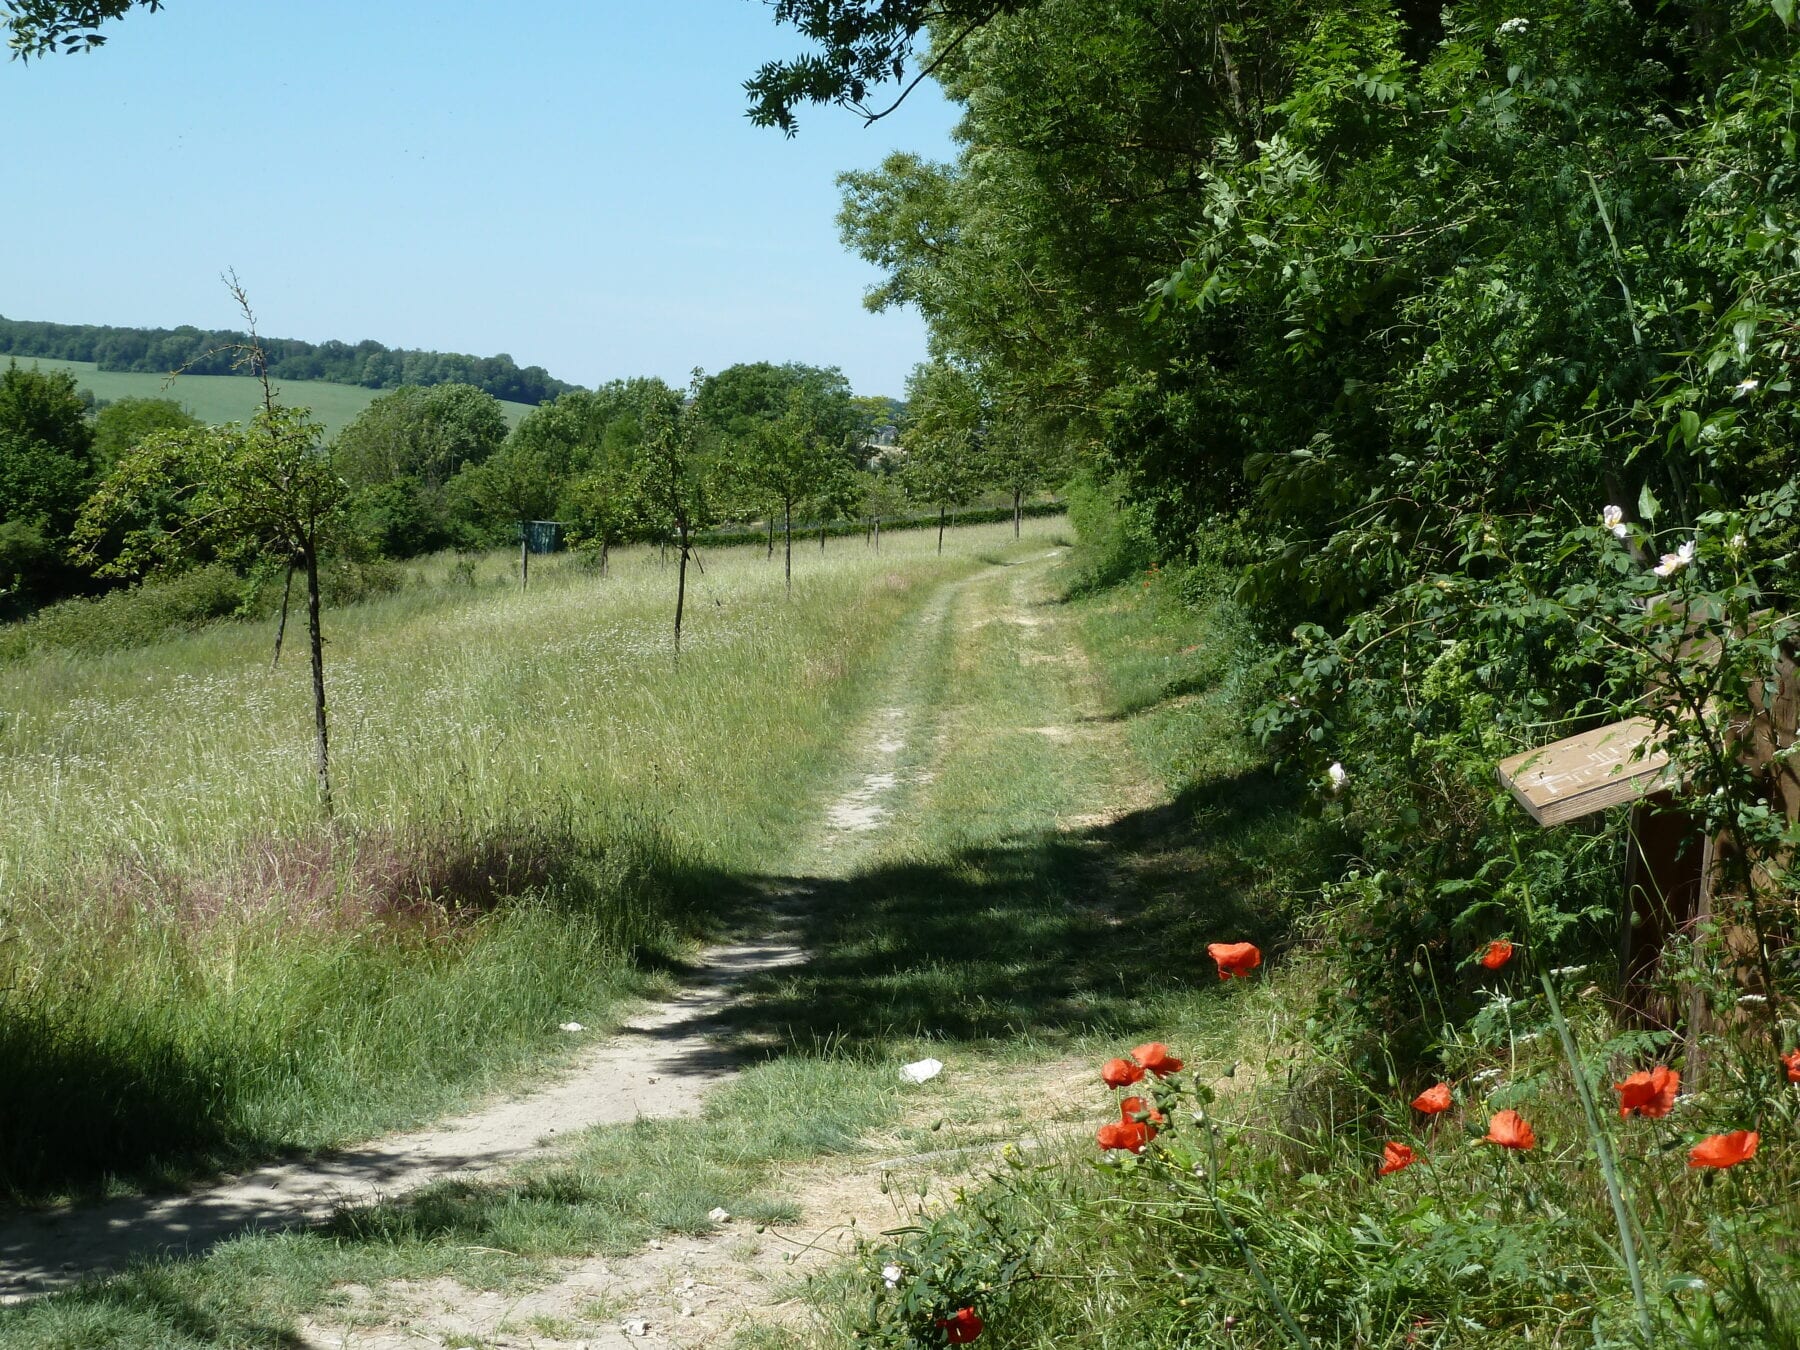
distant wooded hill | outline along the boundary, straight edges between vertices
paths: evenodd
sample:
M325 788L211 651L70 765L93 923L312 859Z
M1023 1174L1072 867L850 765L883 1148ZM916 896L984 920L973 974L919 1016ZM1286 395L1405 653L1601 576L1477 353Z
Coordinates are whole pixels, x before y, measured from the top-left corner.
M471 384L501 400L536 405L578 387L554 378L539 366L520 368L508 354L477 358L466 354L388 348L370 339L353 344L337 341L314 344L297 339L260 338L273 377L295 381L325 381L377 389L457 383ZM180 369L188 374L228 375L245 373L233 366L248 335L230 330L201 330L192 326L158 329L63 324L0 318L0 354L94 363L102 371L166 374Z

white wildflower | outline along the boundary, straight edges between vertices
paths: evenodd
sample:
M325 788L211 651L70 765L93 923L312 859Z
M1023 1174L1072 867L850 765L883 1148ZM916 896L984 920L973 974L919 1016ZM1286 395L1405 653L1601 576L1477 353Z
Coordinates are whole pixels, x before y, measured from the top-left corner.
M1504 21L1499 24L1496 30L1496 36L1510 36L1519 34L1527 30L1529 26L1529 19L1522 17L1516 17Z
M1325 770L1330 792L1334 795L1342 791L1348 780L1348 773L1340 762L1334 762Z
M1603 509L1602 518L1603 525L1617 538L1624 539L1628 537L1630 531L1624 520L1624 513L1621 507L1609 504Z
M1760 382L1757 378L1746 378L1734 386L1734 396L1741 397L1759 388Z
M585 1026L579 1022L571 1021L560 1024L559 1030L569 1033L579 1033L586 1030Z
M1732 553L1739 553L1744 549L1747 543L1746 537L1741 531L1732 535L1728 542L1728 547Z
M938 1076L943 1068L943 1064L935 1058L928 1058L902 1066L900 1076L903 1081L914 1084L922 1084Z
M1768 1001L1767 996L1756 994L1745 994L1738 997L1737 1004L1741 1007L1756 1007L1766 1005Z
M1693 562L1695 554L1695 542L1690 540L1682 544L1675 553L1663 554L1659 563L1653 570L1654 574L1666 578L1685 568Z
M1473 1076L1473 1080L1476 1084L1484 1086L1498 1081L1503 1073L1502 1069L1496 1067L1480 1071Z
M896 1289L904 1273L901 1267L896 1264L890 1263L883 1266L881 1272L885 1286L889 1289Z
M1588 968L1587 964L1556 967L1550 973L1557 978L1572 978L1584 974Z

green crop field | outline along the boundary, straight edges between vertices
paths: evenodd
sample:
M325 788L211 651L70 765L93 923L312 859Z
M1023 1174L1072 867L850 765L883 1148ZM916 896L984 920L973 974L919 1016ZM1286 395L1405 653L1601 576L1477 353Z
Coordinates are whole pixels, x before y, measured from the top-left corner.
M71 373L81 387L90 391L97 398L110 401L133 397L174 399L201 421L217 424L248 419L261 399L260 383L248 376L185 375L175 379L149 373L102 371L93 363L34 357L7 357L22 366ZM385 391L318 381L277 381L277 387L285 403L308 408L332 436ZM514 425L531 409L527 404L501 402L510 423Z

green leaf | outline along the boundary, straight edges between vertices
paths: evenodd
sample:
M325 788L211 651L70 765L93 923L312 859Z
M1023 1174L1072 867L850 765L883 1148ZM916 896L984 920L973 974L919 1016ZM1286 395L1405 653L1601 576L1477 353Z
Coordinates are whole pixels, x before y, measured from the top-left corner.
M1638 512L1641 518L1647 522L1653 523L1660 511L1660 503L1647 484L1641 489L1638 504Z
M1679 422L1681 435L1685 443L1691 447L1697 441L1701 427L1701 421L1698 413L1690 409L1685 409L1680 414Z
M1792 26L1794 21L1795 7L1795 0L1770 0L1771 8L1785 26Z

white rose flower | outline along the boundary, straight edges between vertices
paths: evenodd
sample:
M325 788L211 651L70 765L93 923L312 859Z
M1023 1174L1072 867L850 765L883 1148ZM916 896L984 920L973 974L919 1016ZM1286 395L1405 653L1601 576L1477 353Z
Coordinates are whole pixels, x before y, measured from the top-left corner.
M903 1275L903 1269L897 1264L890 1263L883 1266L881 1273L885 1286L889 1289L895 1289Z
M1608 505L1603 509L1602 518L1602 523L1616 538L1625 539L1629 534L1629 526L1625 524L1623 509L1616 505Z
M1652 569L1655 575L1667 578L1690 565L1693 561L1695 554L1695 541L1689 541L1682 544L1675 553L1663 554L1658 565Z

